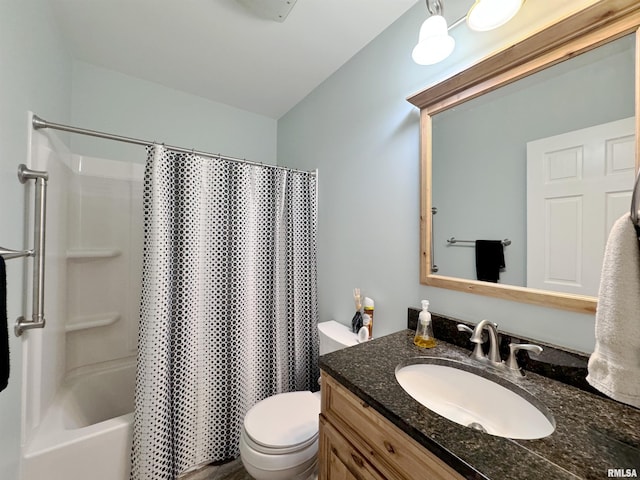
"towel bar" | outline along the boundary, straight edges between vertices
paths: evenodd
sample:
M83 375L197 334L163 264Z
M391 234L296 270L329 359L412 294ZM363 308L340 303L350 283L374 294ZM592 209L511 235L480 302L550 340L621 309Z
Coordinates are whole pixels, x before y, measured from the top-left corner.
M33 256L33 250L23 250L23 251L8 249L0 246L0 254L5 260L27 256Z
M5 259L28 257L34 257L33 267L32 320L27 320L23 315L17 319L14 328L15 335L20 337L24 330L35 328L43 328L45 324L44 311L44 275L45 241L46 199L46 189L48 178L48 172L28 169L23 163L18 166L18 179L23 184L30 180L35 180L34 248L29 250L16 250L0 247L0 255Z
M455 237L451 237L447 239L447 243L450 245L458 243L474 243L475 245L475 240L466 240L456 239ZM508 239L504 239L503 241L502 239L502 245L505 246L509 246L512 242Z

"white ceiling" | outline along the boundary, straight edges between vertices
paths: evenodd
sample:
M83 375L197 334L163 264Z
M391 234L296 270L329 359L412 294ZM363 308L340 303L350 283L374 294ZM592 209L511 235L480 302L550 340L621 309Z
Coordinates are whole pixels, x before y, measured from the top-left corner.
M235 0L51 0L57 20L76 59L90 63L269 117L277 120L419 0L298 0L283 23L263 18L249 10Z

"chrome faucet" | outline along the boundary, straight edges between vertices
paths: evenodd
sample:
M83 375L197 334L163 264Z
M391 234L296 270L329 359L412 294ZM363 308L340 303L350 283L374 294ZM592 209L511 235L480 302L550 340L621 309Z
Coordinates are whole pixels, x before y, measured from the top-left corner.
M494 366L502 365L502 362L499 351L499 347L497 325L485 319L478 323L473 331L470 341L480 346L483 342L482 334L484 329L488 329L489 339L489 351L487 356L484 355L481 348L474 349L474 352L479 351L479 355L475 354L475 358L479 360L487 360Z
M514 375L519 376L524 376L524 372L518 365L516 354L518 350L527 350L539 355L543 351L541 346L530 344L509 343L510 353L507 362L503 362L500 355L497 324L485 319L478 323L473 330L467 326L462 324L457 325L458 330L467 332L471 334L470 341L476 344L470 357L480 362L488 365L493 368L508 371ZM482 349L482 344L487 341L487 336L483 333L486 329L488 333L489 347L488 355L485 355Z

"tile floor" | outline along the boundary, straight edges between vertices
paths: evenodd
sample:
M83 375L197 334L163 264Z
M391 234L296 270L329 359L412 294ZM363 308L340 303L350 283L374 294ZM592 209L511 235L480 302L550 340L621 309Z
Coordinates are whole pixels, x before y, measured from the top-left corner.
M253 478L247 473L242 464L240 458L219 466L206 466L192 472L190 472L179 477L179 480L253 480Z
M215 466L213 465L201 467L200 469L184 474L177 479L180 480L254 480L245 470L241 461L239 458L219 466ZM308 480L318 480L318 475L317 472L310 476Z

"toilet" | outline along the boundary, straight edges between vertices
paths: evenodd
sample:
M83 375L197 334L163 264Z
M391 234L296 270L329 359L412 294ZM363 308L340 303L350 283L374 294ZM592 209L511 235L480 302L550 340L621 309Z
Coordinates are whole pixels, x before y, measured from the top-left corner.
M277 394L260 401L249 410L245 417L240 438L240 448L241 460L247 472L257 480L306 480L316 473L319 436L320 392L301 391ZM347 327L335 321L318 323L320 355L357 344L357 336Z

